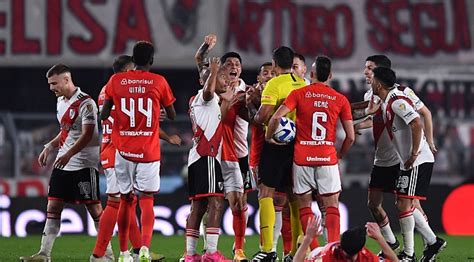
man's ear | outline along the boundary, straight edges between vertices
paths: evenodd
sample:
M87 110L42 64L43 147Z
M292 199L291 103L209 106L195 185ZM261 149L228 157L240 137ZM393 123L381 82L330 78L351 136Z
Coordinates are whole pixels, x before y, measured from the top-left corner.
M152 65L154 61L154 57L152 57L149 64L150 64L150 67Z

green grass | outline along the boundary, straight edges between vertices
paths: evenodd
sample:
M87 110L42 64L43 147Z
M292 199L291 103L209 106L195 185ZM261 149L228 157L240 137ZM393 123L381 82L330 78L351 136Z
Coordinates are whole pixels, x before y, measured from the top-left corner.
M95 242L95 238L81 235L68 235L59 237L55 243L52 256L52 261L87 261L92 251ZM26 238L0 238L0 261L18 261L18 256L30 255L38 251L41 239L41 236L31 236ZM448 246L438 257L437 261L474 261L474 237L458 237L439 235L448 241ZM182 254L184 249L184 236L177 236L167 237L155 235L152 241L152 251L166 255L165 261L178 261ZM233 237L225 236L220 236L219 247L227 257L231 257L231 249L233 241ZM255 236L246 238L246 254L249 256L253 255L258 249L258 237ZM423 247L421 239L417 234L415 243L417 258L421 257ZM369 239L366 245L374 252L378 252L379 249L374 241ZM118 251L118 240L115 236L112 243L117 257ZM201 243L198 247L202 247Z

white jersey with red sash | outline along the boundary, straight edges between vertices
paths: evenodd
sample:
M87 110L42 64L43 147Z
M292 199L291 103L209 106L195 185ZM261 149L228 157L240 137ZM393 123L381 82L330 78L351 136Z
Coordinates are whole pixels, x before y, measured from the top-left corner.
M82 133L82 125L87 124L94 125L94 131L93 136L89 143L79 152L72 157L63 169L67 171L73 171L85 168L93 168L98 169L99 159L99 148L98 119L98 109L93 99L88 95L77 88L77 90L71 98L59 97L57 101L57 118L60 124L60 149L59 147L58 157L64 155L76 142L80 137Z
M398 88L393 88L388 94L382 106L383 114L386 124L387 132L394 145L400 161L404 163L410 158L412 147L412 132L409 124L415 119L420 117L416 110L415 105L411 99L401 90ZM419 155L412 166L414 167L427 162L434 163L434 157L429 147L422 129L422 135L418 152ZM402 170L406 170L403 165L399 166Z

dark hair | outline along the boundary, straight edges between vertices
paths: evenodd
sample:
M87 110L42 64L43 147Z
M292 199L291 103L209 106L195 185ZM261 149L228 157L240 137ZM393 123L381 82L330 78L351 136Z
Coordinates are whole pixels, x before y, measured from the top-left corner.
M321 82L323 82L327 81L331 72L331 61L328 57L324 56L317 56L315 60L315 67L316 79Z
M59 63L61 64L56 64L53 66L47 71L46 76L48 78L54 75L59 75L65 73L70 73L71 71L69 67L67 65L63 64Z
M373 69L374 77L375 78L380 81L383 85L389 88L393 87L396 82L396 75L394 71L389 68L383 67L377 67Z
M272 57L275 62L276 65L283 69L291 69L293 64L294 53L292 49L288 47L284 46L281 46L273 51L273 53Z
M127 55L120 55L120 56L116 58L113 64L113 69L114 73L123 72L125 68L128 64L133 63L133 60L131 56Z
M234 52L227 52L227 53L223 55L220 59L221 64L224 64L227 59L230 58L237 58L241 64L242 62L241 56L238 53Z
M341 236L340 244L342 249L350 256L354 256L356 254L360 251L361 251L365 244L366 240L366 232L365 228L359 227L355 227L357 228L352 228L344 232Z
M145 66L150 64L153 62L154 50L153 44L149 42L145 41L139 41L134 45L133 50L133 61L136 65L141 66Z
M366 61L369 61L374 62L377 67L384 67L391 68L391 61L387 56L378 54L380 55L373 55L366 58Z
M299 59L305 63L305 61L306 63L305 58L302 54L298 53L294 53L294 57L298 58Z
M272 63L270 62L266 62L264 63L259 67L260 71L263 67L268 66L272 66Z

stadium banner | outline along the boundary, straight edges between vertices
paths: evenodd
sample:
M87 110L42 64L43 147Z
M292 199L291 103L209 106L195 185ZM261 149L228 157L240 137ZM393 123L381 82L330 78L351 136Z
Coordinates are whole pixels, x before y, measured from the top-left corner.
M326 1L318 0L165 0L161 1L147 0L97 0L85 1L63 0L2 0L0 4L0 66L43 66L53 64L59 61L75 66L89 66L107 67L118 54L130 53L134 42L138 40L152 41L157 48L155 65L162 67L194 67L194 52L202 42L205 35L213 31L218 37L218 43L211 55L221 55L226 51L233 50L241 53L245 66L255 67L268 60L273 49L281 45L288 45L309 58L322 53L333 58L337 69L355 69L370 54L383 53L392 57L396 64L414 66L433 65L437 63L463 65L474 63L474 16L474 2L466 0L435 0L425 1L403 0L392 1L372 0L359 1L341 0Z
M458 235L474 235L474 223L467 223L466 219L472 219L472 214L466 214L467 218L462 212L467 212L462 207L463 199L472 199L474 195L474 184L466 184L456 188L445 186L431 186L429 200L423 203L423 207L430 220L430 224L435 232L445 232ZM5 195L0 195L0 237L18 236L23 237L35 234L41 234L46 216L47 198L29 198L21 197L11 198ZM161 194L156 196L154 209L155 213L155 219L154 232L165 235L184 234L186 220L190 208L189 203L185 197L185 191L172 194ZM360 188L350 188L342 192L340 200L341 226L341 233L349 227L363 225L368 221L372 220L366 206L367 200L367 190ZM95 230L93 221L82 206L67 205L62 214L61 234L87 234L93 236L97 234ZM259 227L257 194L252 192L249 196L249 221L246 235L256 234ZM391 219L393 230L399 231L393 195L387 195L384 205ZM233 234L232 223L232 215L230 209L226 208L221 229L224 234ZM318 214L317 204L313 202L313 210Z

